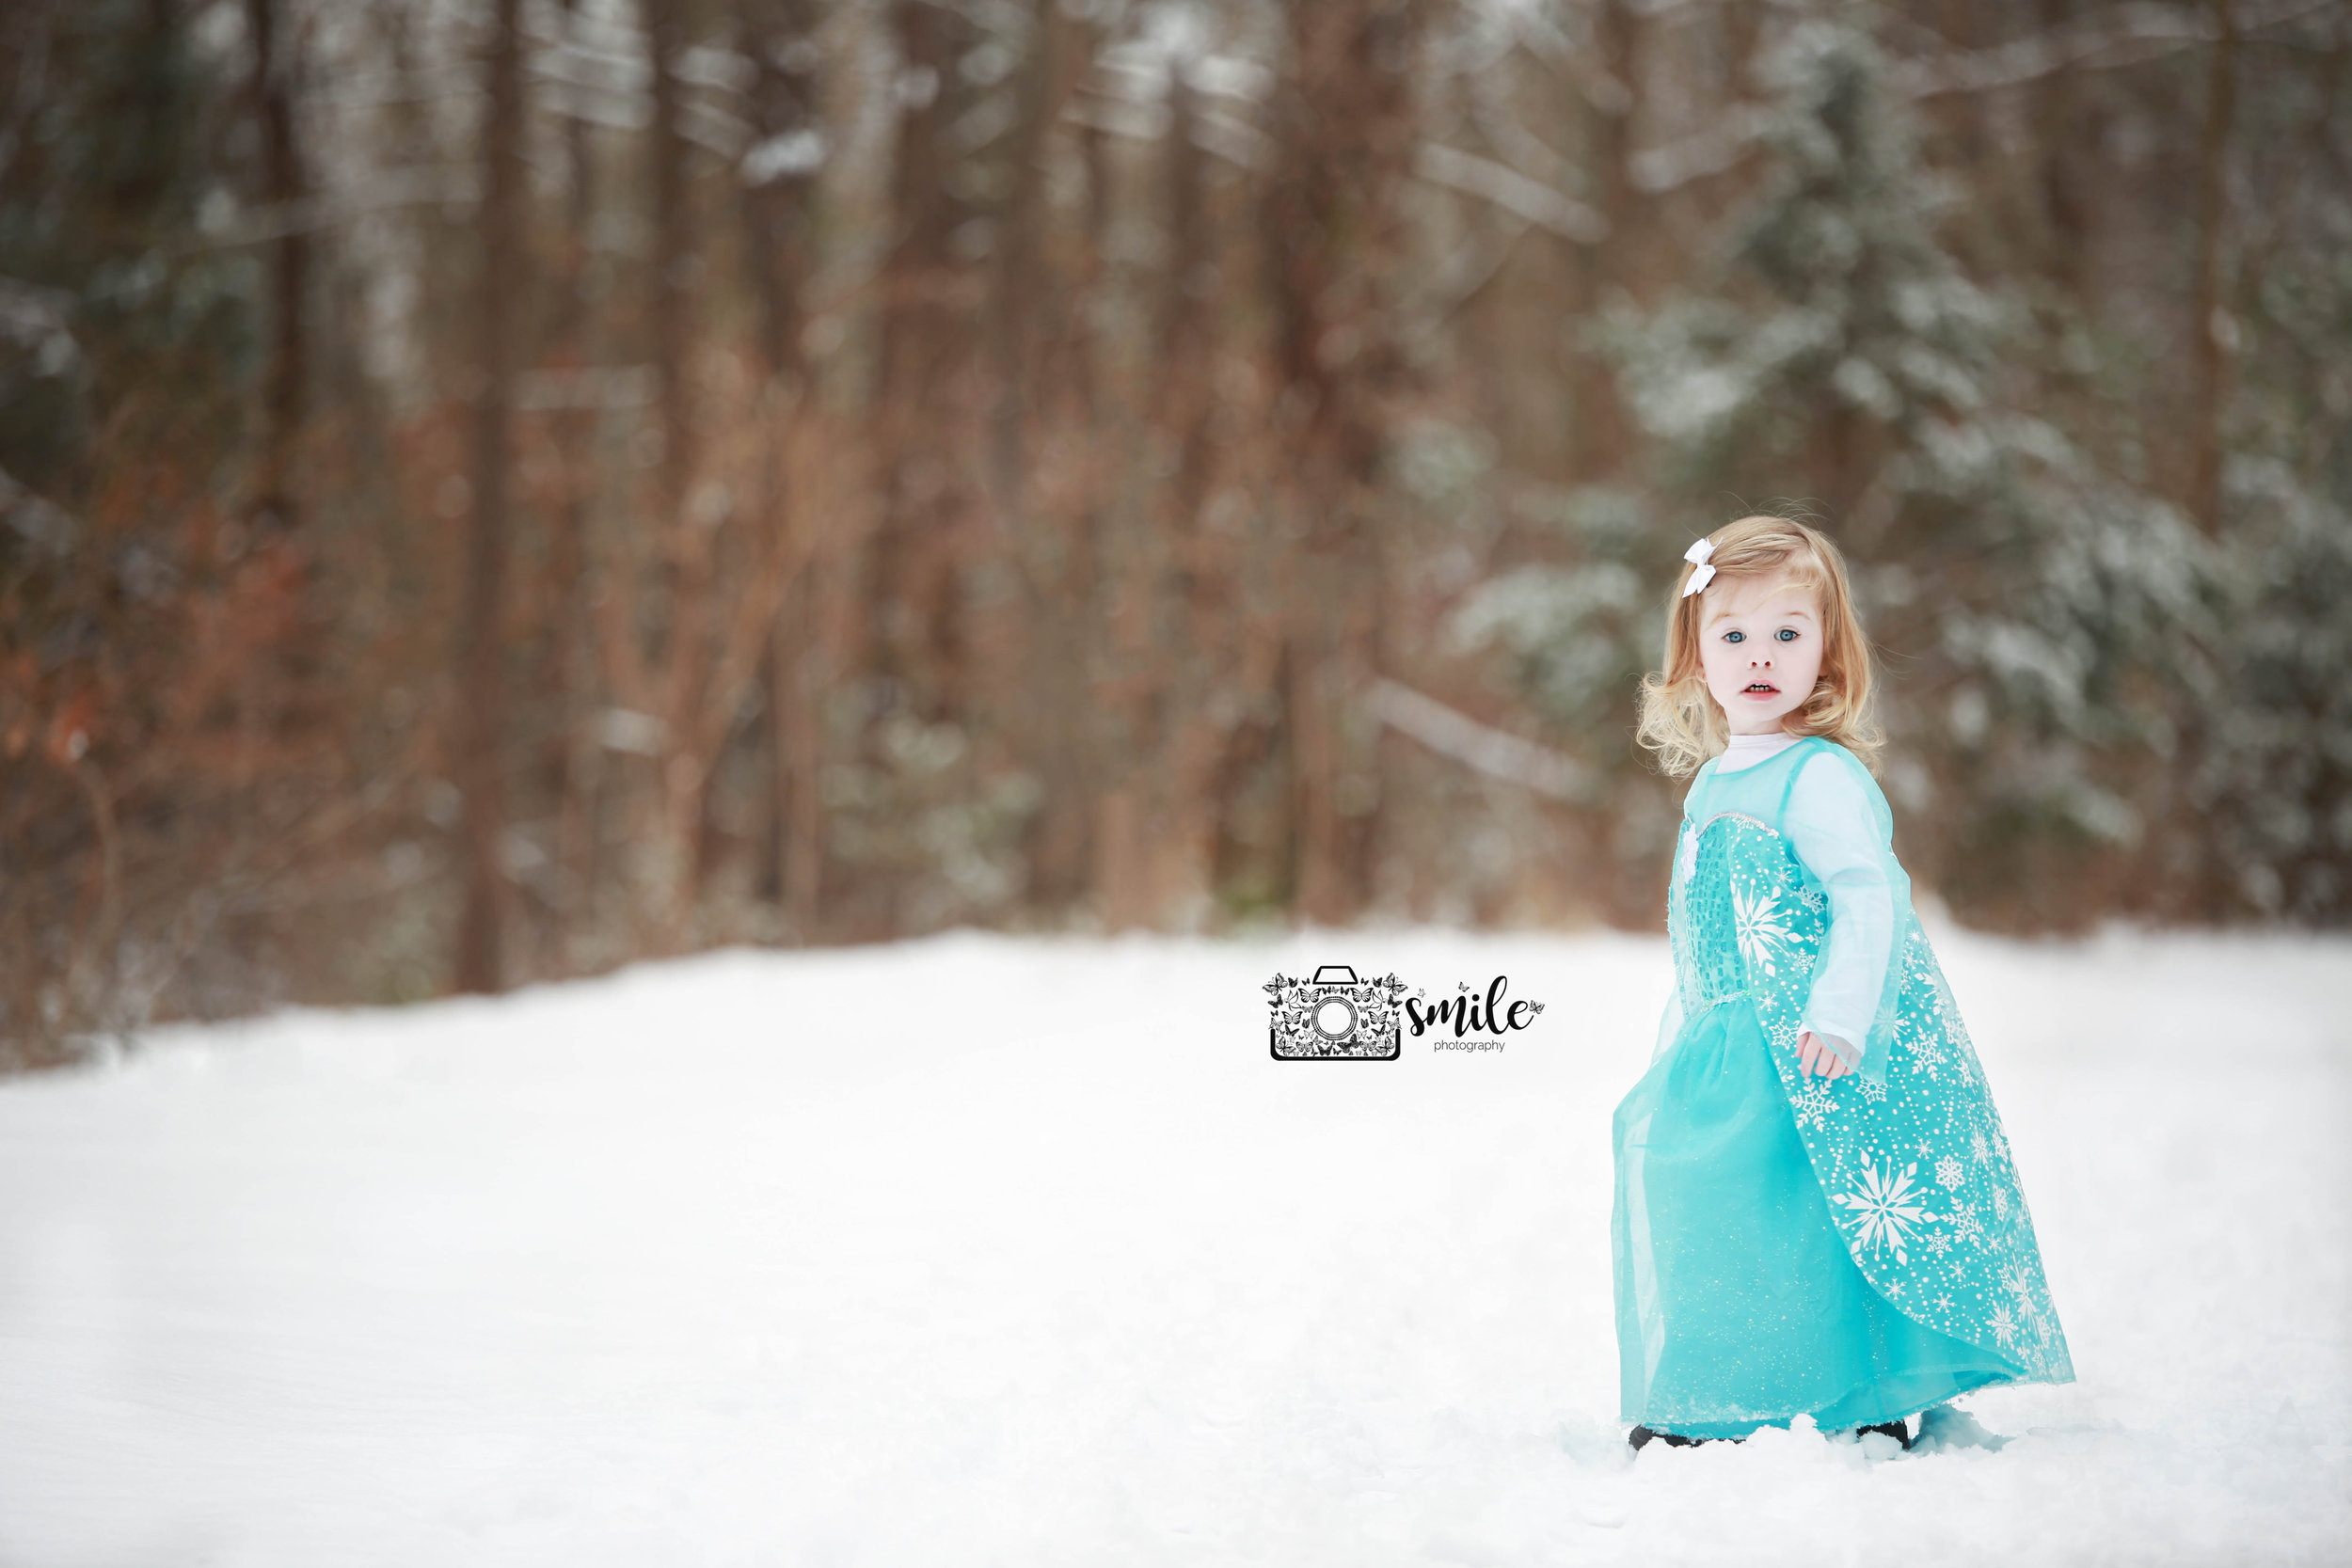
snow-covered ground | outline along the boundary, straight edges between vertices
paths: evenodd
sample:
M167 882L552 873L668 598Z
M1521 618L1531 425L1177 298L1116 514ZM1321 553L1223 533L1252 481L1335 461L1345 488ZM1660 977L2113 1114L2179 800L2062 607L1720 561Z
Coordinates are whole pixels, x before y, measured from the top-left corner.
M715 956L501 999L158 1032L118 1069L0 1085L0 1563L8 1568L338 1568L342 1565L1006 1564L1541 1565L1615 1562L2343 1562L2352 1558L2352 1043L2345 941L2113 935L2084 944L2010 944L1931 927L2009 1128L2080 1382L1979 1393L1962 1402L2003 1444L1898 1454L1799 1432L1630 1458L1617 1415L1608 1246L1610 1111L1645 1064L1668 971L1661 941L1390 931L1236 944L948 937L881 950ZM1498 975L1547 1008L1500 1053L1406 1052L1393 1064L1272 1062L1263 982L1343 960L1443 995Z

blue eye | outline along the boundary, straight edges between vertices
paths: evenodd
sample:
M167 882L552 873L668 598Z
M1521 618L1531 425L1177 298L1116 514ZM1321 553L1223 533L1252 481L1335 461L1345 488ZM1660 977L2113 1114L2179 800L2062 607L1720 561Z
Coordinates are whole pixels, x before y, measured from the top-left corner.
M1789 641L1796 640L1798 634L1794 628L1783 627L1776 634L1779 641Z
M1744 640L1744 633L1738 630L1729 630L1724 635L1724 641L1736 643Z

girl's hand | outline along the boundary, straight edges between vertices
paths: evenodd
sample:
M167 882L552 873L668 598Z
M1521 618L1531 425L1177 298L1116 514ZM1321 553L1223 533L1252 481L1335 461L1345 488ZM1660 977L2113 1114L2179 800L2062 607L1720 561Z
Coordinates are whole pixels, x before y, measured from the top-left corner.
M1797 1044L1803 1074L1810 1078L1817 1070L1826 1079L1835 1080L1851 1069L1809 1029L1800 1032Z

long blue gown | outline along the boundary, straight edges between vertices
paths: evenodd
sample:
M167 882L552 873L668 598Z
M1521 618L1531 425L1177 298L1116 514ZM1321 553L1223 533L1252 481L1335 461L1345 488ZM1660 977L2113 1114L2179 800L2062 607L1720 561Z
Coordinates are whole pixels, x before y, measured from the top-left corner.
M1982 1386L2074 1378L2004 1131L1947 986L1910 906L1909 882L1891 853L1891 814L1868 769L1848 750L1815 736L1731 773L1708 763L1689 791L1668 911L1677 982L1654 1062L1615 1111L1613 1247L1623 1418L1665 1433L1730 1438L1808 1413L1824 1431L1891 1421ZM1822 1036L1855 1070L1835 1081L1802 1075L1794 1042L1805 1027Z

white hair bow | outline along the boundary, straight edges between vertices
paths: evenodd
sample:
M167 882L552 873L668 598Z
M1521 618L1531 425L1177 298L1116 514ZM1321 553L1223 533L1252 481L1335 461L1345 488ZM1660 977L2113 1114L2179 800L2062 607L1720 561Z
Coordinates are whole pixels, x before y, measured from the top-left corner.
M1713 550L1712 541L1702 536L1685 553L1683 559L1695 563L1695 568L1681 591L1681 596L1687 597L1703 590L1716 573L1716 568L1708 562Z

